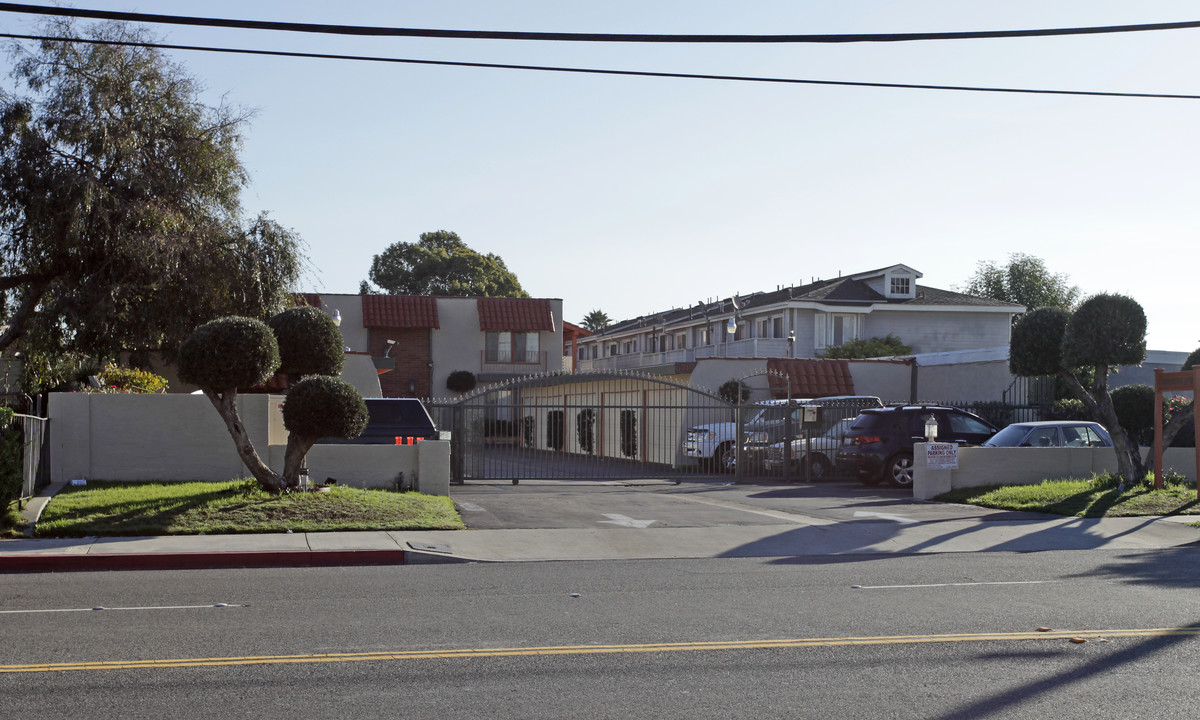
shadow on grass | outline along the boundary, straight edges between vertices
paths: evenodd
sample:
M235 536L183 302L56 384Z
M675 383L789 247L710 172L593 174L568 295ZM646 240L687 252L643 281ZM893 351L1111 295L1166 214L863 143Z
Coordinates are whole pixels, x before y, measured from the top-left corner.
M237 485L186 495L115 501L107 508L101 505L66 510L61 514L52 509L53 501L47 507L47 512L35 528L35 536L51 537L118 536L136 534L163 534L169 532L181 516L191 512L196 512L224 498L231 498L244 494L243 486ZM120 483L94 485L89 490L122 487ZM68 489L63 499L74 493Z

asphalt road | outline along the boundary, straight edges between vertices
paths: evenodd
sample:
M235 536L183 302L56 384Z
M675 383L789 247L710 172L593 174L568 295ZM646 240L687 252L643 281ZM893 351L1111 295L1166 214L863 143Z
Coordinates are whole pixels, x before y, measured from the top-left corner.
M725 480L676 484L662 480L597 481L531 481L513 485L502 481L477 481L453 487L451 495L468 527L476 529L535 529L596 528L599 523L613 525L612 515L647 524L642 527L712 527L724 525L766 525L778 523L780 513L829 522L876 520L889 522L978 518L983 520L1046 519L1043 514L998 512L970 506L914 501L910 489L868 486L853 481L799 484L773 482L738 484Z
M0 638L0 694L8 717L212 718L217 717L657 717L684 718L774 717L1007 718L1188 717L1200 701L1200 684L1191 680L1200 654L1199 551L1190 547L1138 552L1091 551L578 562L259 570L127 572L7 575L0 586L5 632Z

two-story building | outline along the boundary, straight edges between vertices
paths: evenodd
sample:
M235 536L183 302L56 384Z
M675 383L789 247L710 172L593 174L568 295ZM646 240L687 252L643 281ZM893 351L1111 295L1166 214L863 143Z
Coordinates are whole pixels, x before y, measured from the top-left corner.
M493 383L531 374L558 372L564 370L562 303L561 299L448 297L341 294L308 295L308 301L338 319L348 354L369 354L377 371L383 397L443 397L451 394L446 388L446 378L460 369L472 372L480 384Z
M619 322L576 343L579 370L655 369L667 372L687 372L688 365L702 358L814 358L850 340L895 335L919 354L1008 347L1013 316L1025 312L1023 306L920 285L921 272L901 264L812 283L695 304Z

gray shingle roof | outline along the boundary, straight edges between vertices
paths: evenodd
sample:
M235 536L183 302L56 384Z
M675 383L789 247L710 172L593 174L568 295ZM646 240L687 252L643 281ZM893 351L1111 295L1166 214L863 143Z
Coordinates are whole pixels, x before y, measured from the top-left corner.
M1016 304L919 285L915 286L915 298L889 299L871 288L864 282L846 276L767 292L760 292L737 297L743 314L758 308L790 301L814 302L832 306L860 306L874 304L924 306L1020 307ZM698 303L688 308L678 308L613 323L598 335L611 334L637 328L675 324L692 319L703 319L707 310L708 317L723 317L733 312L732 298L727 298L711 303Z

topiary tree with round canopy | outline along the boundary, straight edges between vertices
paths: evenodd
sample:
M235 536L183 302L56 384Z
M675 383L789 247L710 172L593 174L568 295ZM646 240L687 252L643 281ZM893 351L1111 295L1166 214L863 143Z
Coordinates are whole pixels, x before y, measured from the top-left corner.
M284 478L289 488L299 485L299 472L306 454L317 441L324 437L350 438L361 435L368 423L368 413L364 400L354 387L340 378L323 375L312 375L289 387L283 410L283 420L289 434L285 457Z
M306 454L321 437L355 438L364 431L368 419L364 400L355 388L337 377L344 365L344 347L342 335L333 319L315 306L292 307L272 317L268 322L278 341L280 353L279 370L289 376L289 387L283 410L284 424L289 433L285 456L283 478L288 488L297 487ZM304 377L292 386L290 380L298 375Z
M182 380L199 386L224 419L244 463L265 490L277 493L299 485L299 474L306 454L320 437L355 437L363 432L366 422L366 405L354 387L333 376L340 372L344 360L342 338L333 320L316 308L291 308L271 318L270 324L249 318L231 317L212 321L195 330L179 349L179 373ZM289 432L283 476L273 472L259 457L241 423L236 407L237 389L266 383L278 371L307 376L290 389L284 405L284 423ZM296 409L289 410L297 388Z
M1121 425L1130 435L1132 439L1140 444L1148 444L1147 437L1152 443L1154 423L1154 388L1146 384L1132 384L1114 388L1111 392L1115 413Z
M211 321L198 328L181 344L178 355L178 372L181 380L199 387L212 403L226 424L241 459L263 488L270 492L281 492L286 485L281 477L272 471L258 456L237 412L238 389L263 384L273 376L280 364L279 348L274 334L265 323L252 318L232 316Z
M1140 482L1146 475L1147 465L1135 441L1121 423L1107 384L1110 370L1116 366L1140 364L1145 358L1147 321L1142 307L1133 299L1119 294L1099 294L1086 299L1073 313L1057 308L1039 308L1020 318L1013 328L1010 346L1010 371L1017 376L1053 375L1061 379L1076 397L1084 403L1090 416L1106 426L1112 437L1118 462L1118 472L1127 483ZM1189 411L1175 413L1164 432L1164 444L1168 444L1193 412Z
M279 344L280 362L279 371L293 377L312 375L336 375L340 373L344 363L343 339L336 323L330 316L318 308L310 306L288 308L269 319L268 324L274 333Z

